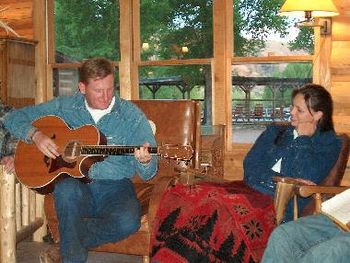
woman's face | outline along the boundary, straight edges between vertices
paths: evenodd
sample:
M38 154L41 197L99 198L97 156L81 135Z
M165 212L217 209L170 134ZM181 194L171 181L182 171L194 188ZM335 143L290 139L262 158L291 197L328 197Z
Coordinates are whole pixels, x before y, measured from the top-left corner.
M307 107L303 94L297 94L294 98L292 103L291 114L291 125L295 127L296 129L301 124L303 124L308 123L317 125L318 120L319 122L320 116L319 112L317 112L317 113L310 108L310 112Z

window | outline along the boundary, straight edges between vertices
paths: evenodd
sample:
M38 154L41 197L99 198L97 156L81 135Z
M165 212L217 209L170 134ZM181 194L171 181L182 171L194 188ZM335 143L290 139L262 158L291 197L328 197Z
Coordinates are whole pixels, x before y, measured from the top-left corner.
M212 1L208 0L194 1L183 1L185 0L172 1L140 0L140 24L142 56L143 60L185 59L194 58L207 58L212 57L213 49L213 42L212 21L213 9Z
M255 1L253 5L250 0L234 0L234 54L232 60L232 106L233 142L254 142L258 135L264 130L264 126L274 121L288 121L291 92L293 88L299 87L306 83L312 82L312 56L314 48L313 30L309 28L298 28L294 26L295 21L290 18L276 15L284 1L274 0L267 0Z
M55 0L54 5L54 21L56 56L61 57L55 62L63 63L80 61L87 58L97 56L102 56L118 62L120 57L119 50L119 6L118 1L106 0L102 0L98 1L94 0L77 0L73 1L67 0Z

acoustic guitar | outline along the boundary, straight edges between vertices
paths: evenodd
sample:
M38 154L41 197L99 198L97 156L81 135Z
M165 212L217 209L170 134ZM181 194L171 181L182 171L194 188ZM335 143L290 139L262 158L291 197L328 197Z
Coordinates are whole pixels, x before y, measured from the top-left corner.
M17 179L23 184L39 193L44 194L52 192L54 184L58 180L68 176L78 179L84 182L89 182L88 171L93 163L103 161L108 155L132 155L135 149L141 146L132 146L106 145L107 140L103 134L93 125L86 125L76 129L70 129L67 125L61 118L54 116L46 116L33 122L33 126L37 128L51 138L59 148L60 156L55 159L51 159L38 150L35 144L28 144L19 140L17 145L15 157L15 168ZM191 146L187 145L169 145L165 144L157 147L149 147L148 150L152 155L158 155L162 158L172 159L178 161L190 161L193 155L193 150Z

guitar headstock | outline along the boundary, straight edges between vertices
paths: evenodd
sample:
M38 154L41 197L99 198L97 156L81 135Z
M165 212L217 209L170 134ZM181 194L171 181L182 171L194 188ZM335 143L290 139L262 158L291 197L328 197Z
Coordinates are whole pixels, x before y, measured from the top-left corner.
M159 146L158 147L158 154L163 158L170 159L178 161L184 161L188 162L192 159L194 151L190 145L176 145L167 144Z

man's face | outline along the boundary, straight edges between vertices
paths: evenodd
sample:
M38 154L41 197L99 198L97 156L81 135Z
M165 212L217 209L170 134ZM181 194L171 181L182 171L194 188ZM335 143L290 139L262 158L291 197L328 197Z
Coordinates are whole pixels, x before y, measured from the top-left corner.
M108 108L114 96L114 77L111 73L104 78L90 79L87 85L79 81L79 88L81 93L84 94L86 99L89 106L94 109L98 109L102 110Z

